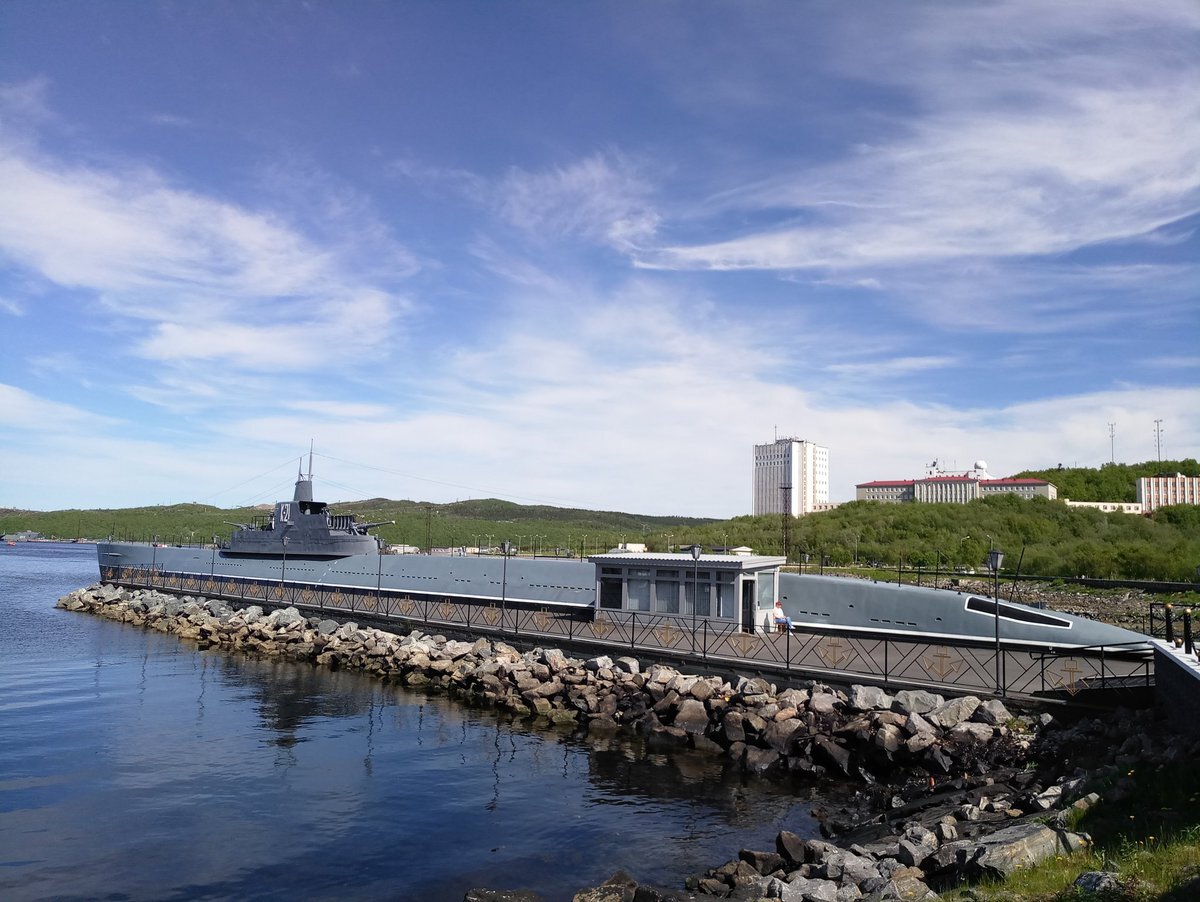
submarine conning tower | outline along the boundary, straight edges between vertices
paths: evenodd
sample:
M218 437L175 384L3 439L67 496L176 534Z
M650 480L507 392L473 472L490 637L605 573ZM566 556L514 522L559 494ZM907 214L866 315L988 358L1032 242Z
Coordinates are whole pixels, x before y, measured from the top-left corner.
M298 502L313 502L311 462L311 455L308 475L303 472L303 460L301 457L300 468L295 486L293 501Z

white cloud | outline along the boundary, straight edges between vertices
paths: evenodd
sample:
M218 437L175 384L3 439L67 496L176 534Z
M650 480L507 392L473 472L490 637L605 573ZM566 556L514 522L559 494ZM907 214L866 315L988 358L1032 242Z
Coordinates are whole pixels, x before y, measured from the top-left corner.
M45 399L18 387L0 383L0 427L40 434L52 434L57 442L62 434L84 429L103 429L116 423L116 421L87 411L75 406Z
M564 235L602 241L622 250L636 249L652 237L660 219L648 202L650 186L629 161L617 155L597 154L548 171L532 172L512 168L497 189L499 211L505 219L522 230L545 239L561 240Z
M760 230L713 242L670 246L640 256L643 265L673 268L862 270L871 267L962 259L1057 254L1100 242L1136 238L1200 210L1200 95L1193 89L1200 77L1200 58L1193 49L1200 36L1198 18L1175 5L1163 21L1156 7L1101 6L1098 12L1047 16L1022 4L940 7L924 16L898 13L892 48L867 70L855 59L854 74L908 89L917 112L857 154L826 165L793 169L714 198L712 211L790 210L807 214L801 225ZM1104 31L1116 22L1122 29L1115 37Z

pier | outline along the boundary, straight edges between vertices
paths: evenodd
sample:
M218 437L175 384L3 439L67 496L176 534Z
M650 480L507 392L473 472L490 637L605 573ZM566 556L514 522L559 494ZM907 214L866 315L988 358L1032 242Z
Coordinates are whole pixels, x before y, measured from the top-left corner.
M741 623L726 619L481 599L452 598L433 594L399 593L377 588L333 587L280 580L170 573L147 568L105 567L103 581L125 586L222 599L235 604L296 608L314 615L363 620L533 644L551 643L596 654L628 654L717 670L756 673L773 680L813 679L1035 701L1138 707L1151 705L1155 668L1154 658L1112 647L1063 649L1008 646L979 642L929 642L898 638L884 632L869 634L820 630L747 631Z

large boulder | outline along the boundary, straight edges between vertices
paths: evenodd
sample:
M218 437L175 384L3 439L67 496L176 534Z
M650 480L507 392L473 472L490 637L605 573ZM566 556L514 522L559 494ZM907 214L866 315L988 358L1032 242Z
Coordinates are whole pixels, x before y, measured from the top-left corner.
M1036 823L1026 823L1005 828L980 838L979 845L983 850L973 860L974 876L1002 880L1018 869L1029 867L1054 856L1061 850L1058 835L1050 827Z
M882 689L875 686L853 685L850 690L849 699L849 707L856 710L886 710L890 708L893 700L891 696Z
M926 714L943 704L945 700L942 696L922 690L901 690L895 694L892 704L892 709L903 714Z
M970 720L981 703L980 698L973 696L967 696L948 700L929 712L929 718L945 728L953 727L962 722Z
M673 724L690 734L702 734L706 731L709 722L707 711L703 702L690 698L685 698L680 704L679 709L674 718Z

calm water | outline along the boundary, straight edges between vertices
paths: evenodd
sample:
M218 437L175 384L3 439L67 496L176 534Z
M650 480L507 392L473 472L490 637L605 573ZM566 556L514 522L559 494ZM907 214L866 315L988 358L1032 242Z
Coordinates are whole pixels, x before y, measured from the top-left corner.
M372 898L458 901L469 886L534 889L555 901L624 867L640 879L678 887L685 876L730 859L742 847L769 848L780 828L815 836L810 810L819 803L806 787L785 789L730 775L708 758L648 756L624 739L601 749L532 730L497 715L348 674L198 649L173 637L53 608L58 597L97 580L93 546L42 545L0 546L0 897L8 899Z

